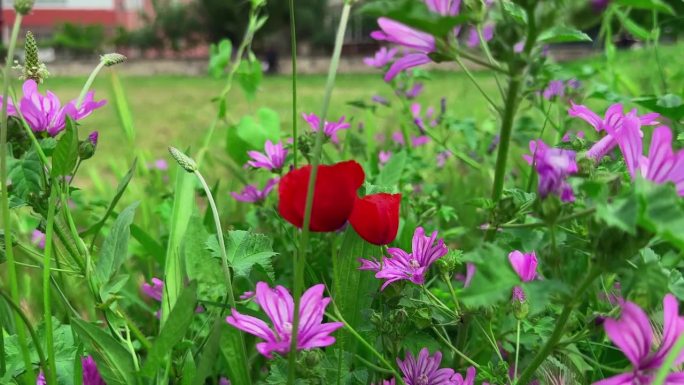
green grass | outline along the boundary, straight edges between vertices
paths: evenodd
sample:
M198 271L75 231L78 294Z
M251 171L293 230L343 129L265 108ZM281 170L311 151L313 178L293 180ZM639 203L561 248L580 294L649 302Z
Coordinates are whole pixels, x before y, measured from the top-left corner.
M131 107L137 136L136 147L144 150L148 160L166 157L166 146L173 145L182 148L198 148L217 110L211 101L224 85L223 81L206 77L164 76L121 77ZM457 116L473 118L480 122L496 118L478 92L464 73L434 71L419 100L423 105L438 106L440 97L447 97L449 110ZM112 102L82 122L81 138L94 129L100 131L100 141L97 153L86 167L96 167L98 171L107 174L112 161L122 164L131 162L135 151L127 145ZM264 78L254 102L248 102L236 83L228 99L229 121L236 122L242 116L265 106L276 110L280 115L282 129L289 132L292 128L290 81L289 76L273 76ZM329 118L362 116L357 109L346 103L353 100L369 101L376 92L390 99L391 91L378 73L362 75L340 74L336 83ZM657 82L658 71L651 49L619 53L618 66L645 93L652 93ZM299 77L299 112L319 112L324 88L325 77L321 75ZM85 78L56 78L47 79L44 87L52 90L63 100L76 98ZM661 48L661 58L667 78L683 78L676 59L682 51L682 44ZM564 68L592 68L600 71L605 65L605 59L601 55L563 65ZM112 98L109 76L106 69L95 82L96 98ZM484 89L497 100L498 92L490 72L479 72L475 74ZM216 150L223 151L225 140L225 131L219 128L214 139ZM302 130L309 130L300 119L299 124ZM681 92L680 88L669 92ZM390 119L384 124L392 124Z

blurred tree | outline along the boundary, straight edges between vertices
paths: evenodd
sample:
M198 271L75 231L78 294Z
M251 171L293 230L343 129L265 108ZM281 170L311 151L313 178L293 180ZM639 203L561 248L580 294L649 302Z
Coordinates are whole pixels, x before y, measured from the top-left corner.
M52 39L51 43L54 48L73 56L88 56L101 51L105 40L104 28L100 25L82 25L70 23L64 23L58 27Z

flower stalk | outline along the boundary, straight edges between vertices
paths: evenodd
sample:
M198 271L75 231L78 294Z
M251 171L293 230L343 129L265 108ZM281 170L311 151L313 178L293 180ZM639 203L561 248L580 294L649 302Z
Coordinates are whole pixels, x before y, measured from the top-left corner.
M45 373L49 384L57 383L56 371L57 369L54 348L53 330L52 321L52 309L51 304L52 300L51 291L51 272L50 268L52 256L53 243L52 240L54 232L55 211L57 203L57 196L59 192L56 184L56 180L53 176L52 181L52 187L49 199L48 208L43 265L43 311L46 333L45 342L47 353L48 364Z
M14 303L19 303L19 292L17 276L16 263L14 256L13 249L11 222L7 181L7 147L8 125L8 103L4 102L2 106L2 125L0 129L0 184L2 187L2 193L0 196L0 201L5 241L5 255L6 255L10 289L10 297ZM7 101L8 99L10 85L10 74L12 61L21 24L24 14L17 12L12 30L5 64L3 84L3 100ZM23 360L28 372L28 383L35 383L35 377L31 369L31 361L27 344L25 330L19 314L15 311L15 322Z
M311 169L307 190L302 231L299 248L294 255L294 263L295 267L293 296L294 302L294 310L288 370L288 385L294 385L296 369L297 343L297 337L300 320L299 310L301 297L304 285L304 268L306 264L306 251L308 247L315 183L321 156L324 133L324 127L335 82L336 75L340 60L342 46L351 9L351 1L346 1L343 7L334 45L333 53L328 73L319 124L312 156Z
M291 47L292 85L292 124L293 146L293 165L294 169L297 169L298 163L298 152L297 107L297 51L296 36L295 9L294 0L289 0L290 22Z

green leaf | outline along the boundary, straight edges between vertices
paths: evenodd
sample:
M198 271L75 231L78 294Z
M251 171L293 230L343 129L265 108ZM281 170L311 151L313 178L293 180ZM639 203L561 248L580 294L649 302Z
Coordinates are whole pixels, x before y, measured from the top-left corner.
M198 216L194 215L189 219L189 225L184 237L182 245L182 256L186 272L189 279L194 280L198 282L198 293L201 298L209 300L218 300L224 296L226 292L225 279L220 262L213 258L211 251L207 247L207 240L210 236L203 225L201 220ZM217 240L213 236L212 240Z
M112 213L117 204L123 195L135 172L136 167L137 163L137 157L133 162L127 173L124 177L119 183L116 190L115 194L108 206L106 211L103 217L96 223L87 230L80 235L83 236L94 234L94 238L98 234L101 229L105 224L108 218Z
M133 144L135 141L136 134L132 115L126 95L125 91L116 71L111 71L112 98L116 109L120 124L128 140L129 144Z
M96 326L79 319L72 318L71 323L73 330L78 334L85 345L87 350L93 357L100 373L105 382L109 385L125 385L136 384L135 368L132 361L130 354L126 349L110 335L100 328Z
M393 155L384 166L378 175L376 184L379 186L393 186L399 183L400 180L407 163L407 157L406 153L402 151Z
M663 239L684 250L684 234L681 229L684 229L684 209L682 200L675 190L674 185L670 184L657 185L641 179L636 182L636 187L641 199L641 203L644 207L639 218L639 225L656 234Z
M212 375L215 364L218 359L221 336L221 331L223 331L226 325L225 320L219 317L215 321L208 337L207 342L203 348L199 357L196 373L192 382L193 385L204 385L206 378Z
M431 34L435 36L445 36L453 31L454 27L464 24L473 20L469 14L462 12L457 16L442 16L429 10L424 2L412 0L379 0L368 3L361 7L360 12L375 17L386 17L397 21L414 28Z
M229 64L232 52L232 42L228 39L223 39L217 44L211 44L210 49L210 56L208 68L208 71L211 76L215 78L220 78L224 73L225 69Z
M106 303L117 294L118 294L128 281L130 276L126 274L117 275L107 282L102 285L99 290L101 301L104 303Z
M527 25L528 21L527 14L523 8L517 4L513 2L508 0L504 0L503 5L504 11L510 15L514 21L522 25Z
M664 13L675 15L675 11L671 6L664 2L660 0L616 0L616 3L625 6L636 8L651 10L655 10Z
M192 352L189 351L185 356L182 372L182 376L181 380L180 385L192 385L197 374L197 369L196 364L194 360ZM206 350L206 344L204 348Z
M680 301L684 300L684 279L681 272L676 269L672 269L669 275L668 290L674 294Z
M35 150L31 149L26 154L24 158L17 160L10 160L8 170L8 177L12 183L11 196L18 198L19 202L15 200L15 204L21 202L26 202L31 194L39 194L42 190L42 181L41 176L43 172L42 165L39 157Z
M593 40L586 34L576 29L570 27L562 26L558 26L547 30L543 32L539 35L537 40L540 42L549 44L550 43L577 42L585 41L589 42Z
M191 324L194 317L197 301L196 293L197 287L196 281L192 281L181 293L160 333L154 344L147 354L147 360L142 369L143 374L149 377L153 376L158 368L163 364L165 357L171 353L176 345L181 342Z
M460 297L463 304L469 308L487 307L491 307L496 305L500 302L510 299L513 286L521 283L519 278L513 271L507 258L507 252L491 244L486 244L479 249L465 255L463 259L475 262L477 269L470 286L463 291Z
M623 26L635 37L642 40L647 40L651 37L651 33L647 30L639 25L627 15L623 12L616 8L615 12Z
M263 151L266 140L270 140L274 142L280 141L281 130L279 117L277 112L268 108L260 108L257 112L256 117L247 115L242 118L238 124L229 128L227 134L227 149L228 155L238 164L242 166L249 158L246 152L252 150Z
M226 251L229 264L233 269L236 276L248 276L254 265L261 265L273 280L275 278L271 260L277 253L272 250L272 242L270 238L265 235L252 233L245 231L238 230L228 232L226 239ZM207 244L208 248L212 251L212 255L216 258L221 258L218 242L215 236L211 235Z
M52 175L56 177L61 176L70 175L74 169L78 160L78 149L79 145L78 140L78 131L75 123L68 115L66 118L66 127L58 142L52 157Z
M163 264L165 253L164 247L151 236L141 228L133 223L130 228L131 236L143 246L143 248L161 264Z
M249 101L253 101L263 77L260 61L251 55L250 60L243 60L240 64L235 75L236 79L244 92L246 97Z
M596 218L600 220L609 226L613 226L630 234L635 235L639 208L639 203L636 196L631 189L626 196L617 198L612 202L606 202L597 204Z
M660 114L672 120L677 121L684 119L684 102L681 96L674 94L668 94L661 96L646 96L633 99L631 100L634 102Z
M243 384L250 385L251 381L249 373L250 364L244 360L245 356L242 351L243 341L239 330L230 326L224 322L220 322L221 333L220 340L220 349L223 356L227 363L227 370L229 378L233 384Z
M333 296L336 305L344 319L348 322L351 327L357 330L365 323L363 311L370 307L373 297L378 293L379 281L375 278L373 273L358 270L359 265L358 258L364 258L379 257L382 253L381 249L361 239L350 226L345 232L339 251L333 258ZM342 329L338 332L339 336L335 347L355 354L357 344L356 340Z
M128 244L130 232L130 226L133 221L136 209L140 202L135 202L123 210L114 223L110 232L103 243L99 258L95 270L95 274L101 284L106 284L110 279L118 270L128 256Z

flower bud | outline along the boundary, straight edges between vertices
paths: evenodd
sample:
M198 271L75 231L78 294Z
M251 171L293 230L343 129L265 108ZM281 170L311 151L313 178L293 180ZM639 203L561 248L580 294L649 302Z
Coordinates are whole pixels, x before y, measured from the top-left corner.
M104 63L105 66L110 67L119 64L124 63L127 59L127 57L121 54L117 53L110 53L103 55L100 57L100 61Z
M14 5L15 10L18 14L25 15L26 15L31 12L32 9L34 5L34 0L15 0Z
M516 319L521 320L525 319L529 313L529 305L526 299L521 300L514 298L512 301L513 314Z
M174 147L168 147L169 151L172 156L183 169L190 173L193 173L198 170L196 162L191 158L179 150Z
M99 133L96 130L89 135L87 139L79 143L79 156L81 160L85 160L90 158L94 155L98 140Z

